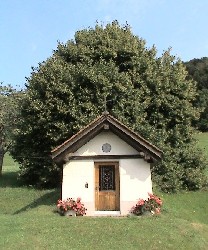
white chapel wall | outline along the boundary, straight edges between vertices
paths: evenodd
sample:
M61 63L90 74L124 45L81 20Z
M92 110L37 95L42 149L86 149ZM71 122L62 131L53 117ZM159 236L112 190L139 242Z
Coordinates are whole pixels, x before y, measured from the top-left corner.
M90 141L84 145L73 154L77 156L79 155L81 156L96 155L109 155L107 154L113 155L134 154L138 154L138 151L137 151L132 147L113 133L109 131L110 132L102 132ZM103 152L102 149L102 145L104 144L107 143L111 145L111 151L108 153Z
M148 192L152 193L152 185L150 168L150 164L149 164L142 159L124 159L120 161L120 202L121 214L125 215L129 213L131 208L131 207L135 205L139 198L146 199L148 198Z
M87 214L91 216L91 212L95 210L94 203L94 188L95 190L94 183L94 161L92 160L79 160L75 161L71 161L64 165L63 170L62 196L62 199L72 198L75 199L79 197L80 197L85 206L88 210ZM87 186L86 188L86 184L88 184Z
M119 162L120 182L120 210L123 215L127 214L132 206L135 205L139 198L147 198L148 192L152 192L152 186L150 169L150 165L142 159L113 159L113 161ZM92 159L88 160L84 159L82 160L72 160L65 164L63 168L62 199L81 197L84 204L87 209L87 215L94 215L95 205L95 179L94 160ZM75 156L106 155L119 155L126 154L124 155L138 154L138 152L117 136L110 132L101 133L83 146L74 153ZM112 148L110 153L104 153L102 150L102 145L105 143L110 143ZM103 161L109 161L105 159L99 159L98 162ZM86 188L85 184L89 186Z

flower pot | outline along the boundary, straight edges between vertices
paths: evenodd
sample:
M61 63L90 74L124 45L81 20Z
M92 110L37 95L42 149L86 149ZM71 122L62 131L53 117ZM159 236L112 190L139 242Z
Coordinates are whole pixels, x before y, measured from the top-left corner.
M151 216L153 213L150 211L146 211L141 215L146 216Z
M73 210L69 210L65 212L64 215L67 216L76 216L76 212Z

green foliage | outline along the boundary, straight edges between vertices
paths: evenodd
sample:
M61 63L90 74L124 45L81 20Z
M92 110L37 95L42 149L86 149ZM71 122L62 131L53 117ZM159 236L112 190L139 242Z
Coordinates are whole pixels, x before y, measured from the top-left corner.
M194 80L197 81L198 85L198 89L202 90L203 88L208 89L208 57L204 57L200 59L193 59L189 61L184 63L187 69L189 74L189 78L192 78L192 76Z
M50 158L50 151L102 113L104 109L104 100L107 96L107 108L110 113L132 129L139 133L163 150L164 154L163 161L152 168L154 179L165 192L174 191L185 188L190 189L197 189L205 184L204 179L198 176L203 174L206 164L201 158L201 154L190 145L194 145L193 136L194 131L191 127L191 122L200 116L200 108L193 107L192 102L196 96L196 87L193 81L186 79L187 75L182 62L173 56L167 51L159 58L155 57L157 52L155 46L149 49L145 47L145 40L133 35L128 25L121 27L116 21L105 26L97 25L93 28L81 30L75 33L75 38L64 44L60 43L51 57L44 62L40 63L38 68L34 68L30 76L27 80L27 94L21 106L21 112L22 118L16 138L16 144L13 149L13 156L21 165L21 176L27 184L46 186L58 184L61 179L61 171L59 167L54 165Z
M189 74L187 78L192 79L197 82L198 97L197 98L194 102L195 107L200 107L204 109L200 116L200 119L196 122L193 124L196 126L202 131L208 131L208 57L204 57L200 59L194 59L184 63L187 69Z

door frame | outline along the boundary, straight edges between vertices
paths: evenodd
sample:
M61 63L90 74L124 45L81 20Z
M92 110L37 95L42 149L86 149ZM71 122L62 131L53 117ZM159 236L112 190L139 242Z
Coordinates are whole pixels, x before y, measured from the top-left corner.
M115 167L115 204L115 210L112 211L120 211L120 179L119 162L117 161L101 161L97 162L98 161L94 162L94 169L95 176L94 180L95 188L95 211L103 211L99 209L99 191L100 193L99 186L99 166L112 165L116 166ZM112 212L111 209L109 212ZM107 212L109 211L105 211Z

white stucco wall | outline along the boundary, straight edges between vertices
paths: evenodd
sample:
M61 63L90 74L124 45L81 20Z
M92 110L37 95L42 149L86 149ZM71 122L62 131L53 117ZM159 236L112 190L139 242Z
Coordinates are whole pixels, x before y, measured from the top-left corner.
M74 198L75 199L79 197L80 197L88 210L87 214L92 216L92 210L93 212L95 208L94 205L94 189L95 191L94 184L94 161L92 160L86 160L84 161L71 161L64 165L63 170L62 196L62 199L70 198ZM88 184L88 188L84 187L87 182Z
M138 198L147 198L148 192L152 192L152 185L151 180L150 165L142 159L113 159L113 161L119 162L120 182L120 209L121 215L125 215L129 213L130 208L137 203ZM95 205L95 177L94 160L73 160L63 165L62 199L81 197L84 204L87 209L87 215L94 215ZM104 155L124 155L138 154L137 151L111 132L105 132L101 133L74 153L75 156ZM112 148L110 153L104 153L102 150L102 145L105 143L110 143ZM109 160L98 159L98 162L104 161L105 162ZM88 188L84 187L87 182L88 184Z
M143 198L144 199L148 198L148 192L152 193L152 185L150 168L150 164L149 164L142 159L124 159L120 161L120 206L121 214L126 215L124 214L128 214L131 207L135 205L139 198Z
M106 155L108 154L113 155L132 154L138 154L138 153L135 149L130 146L124 141L122 140L117 136L111 132L102 132L75 152L74 155L79 156L98 155ZM107 153L104 153L102 150L102 145L106 143L109 143L111 146L111 152Z

